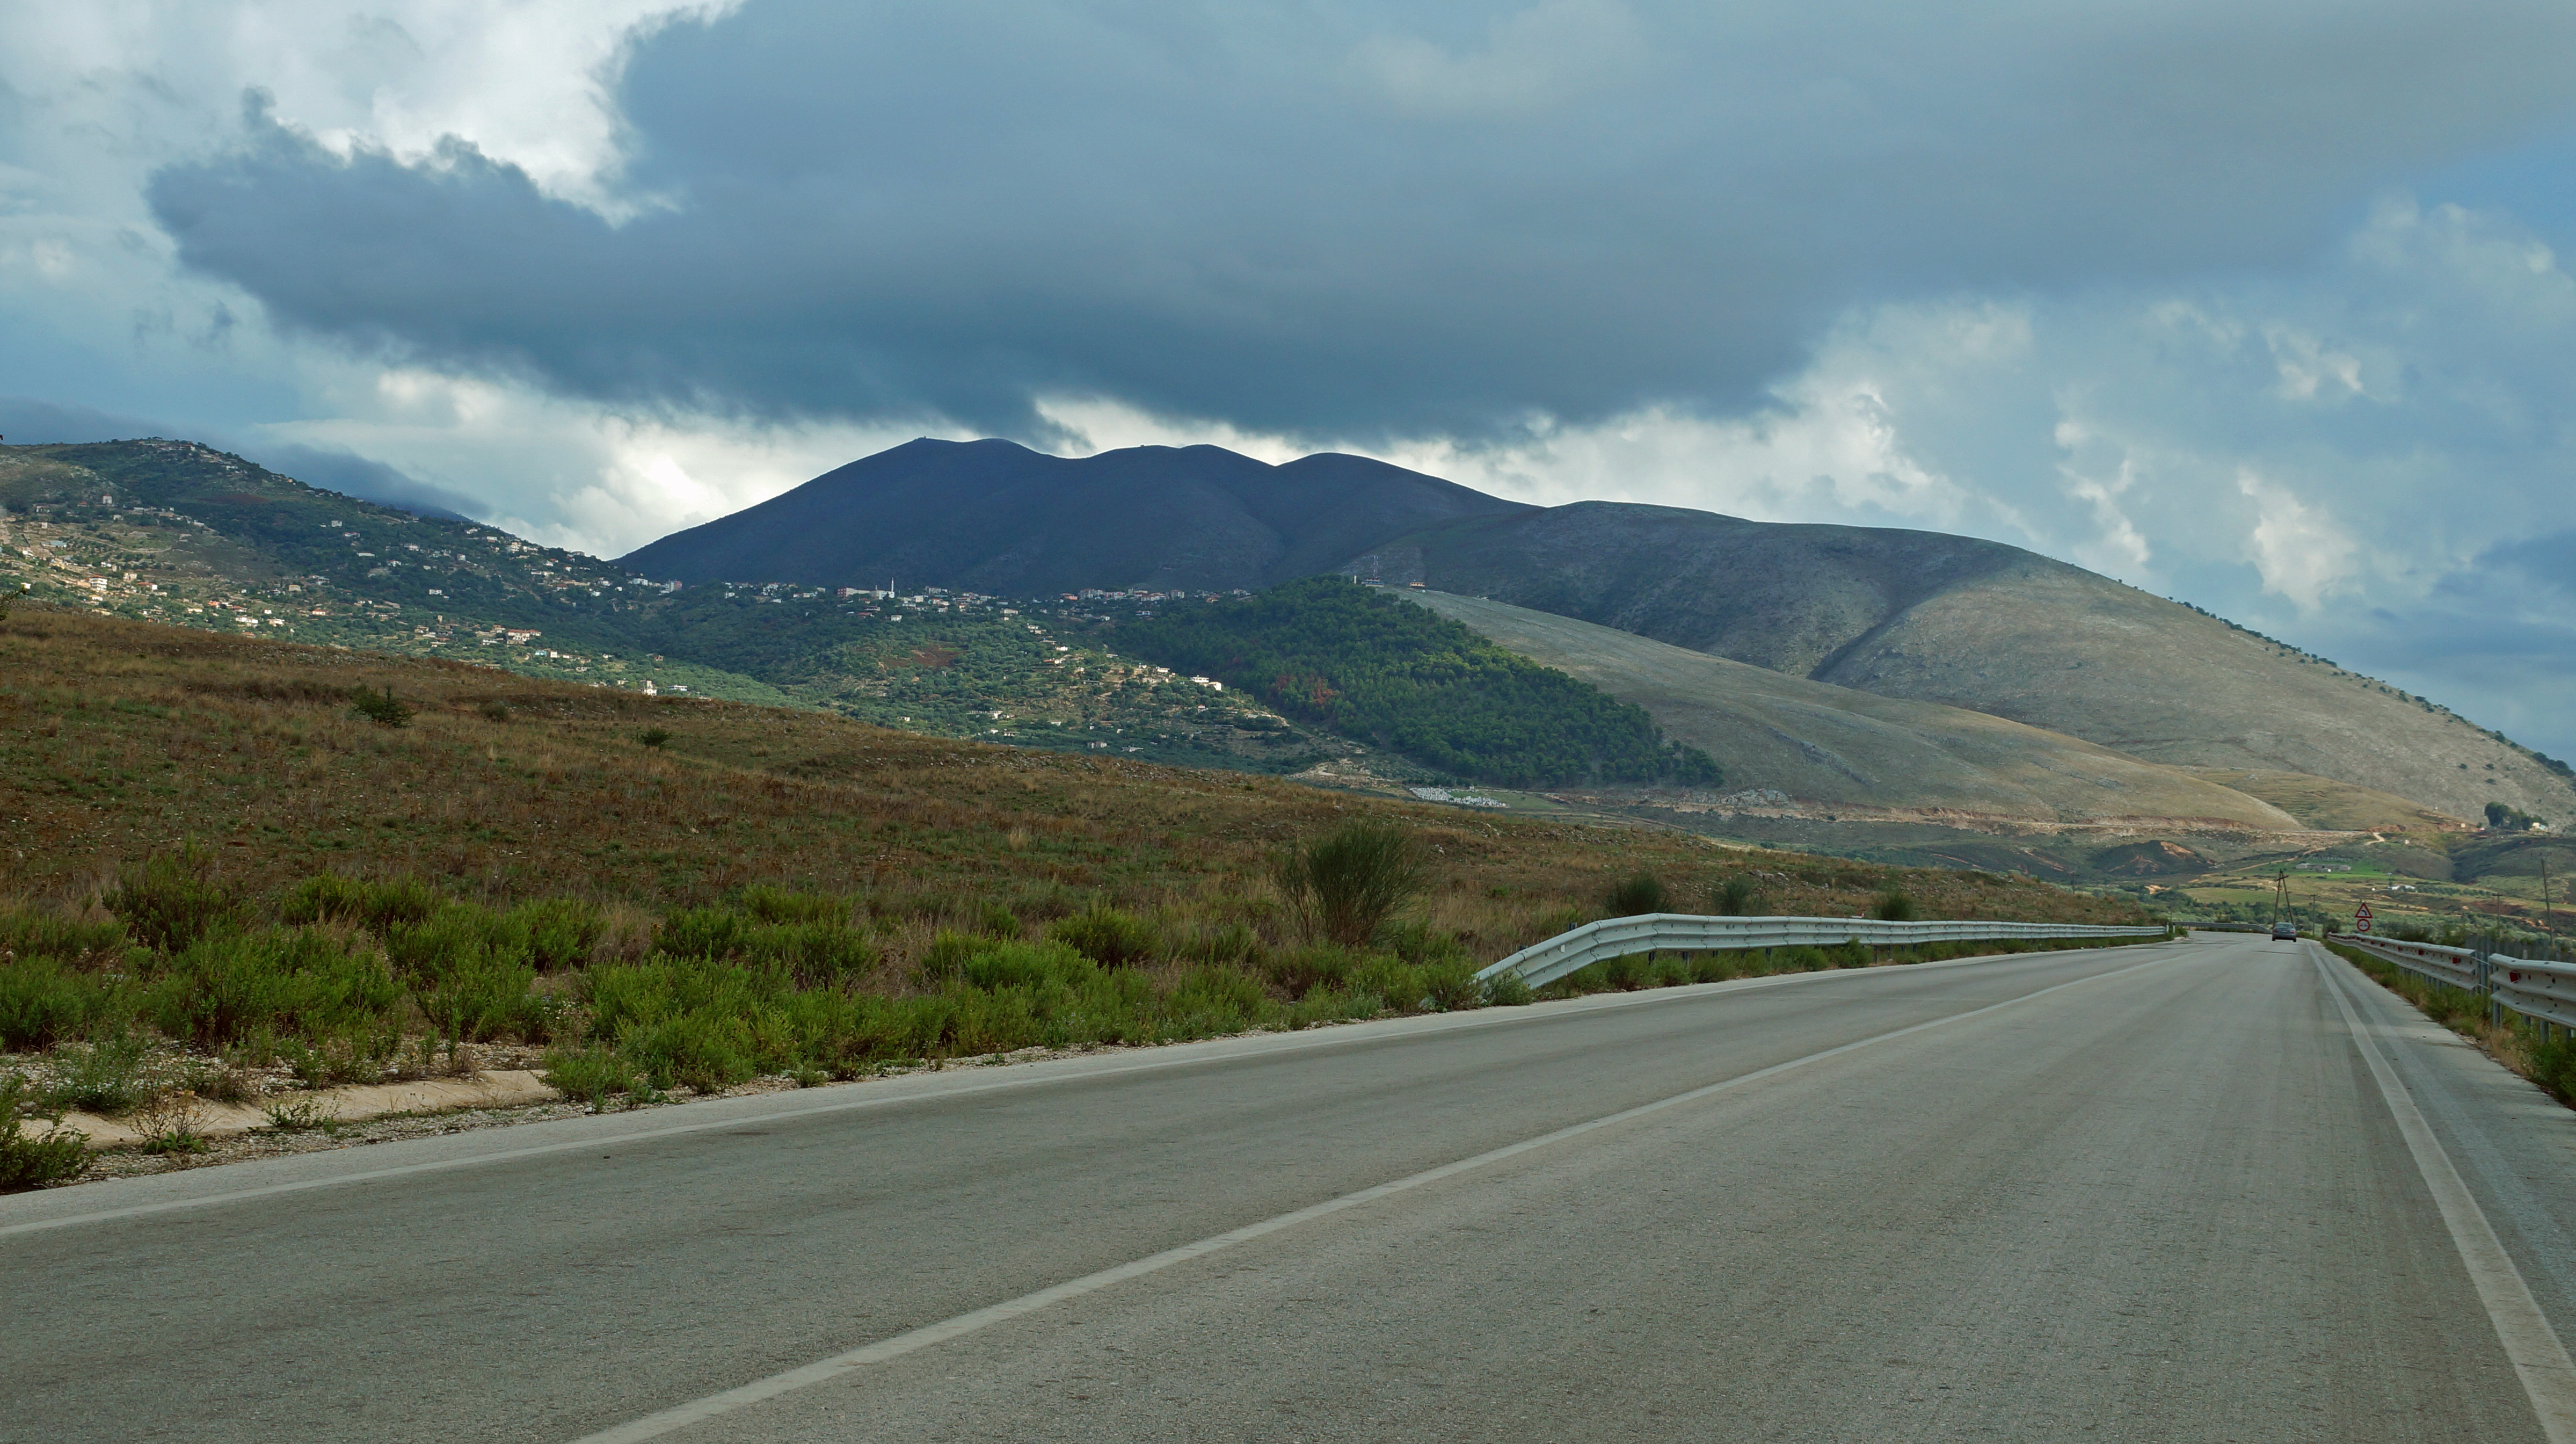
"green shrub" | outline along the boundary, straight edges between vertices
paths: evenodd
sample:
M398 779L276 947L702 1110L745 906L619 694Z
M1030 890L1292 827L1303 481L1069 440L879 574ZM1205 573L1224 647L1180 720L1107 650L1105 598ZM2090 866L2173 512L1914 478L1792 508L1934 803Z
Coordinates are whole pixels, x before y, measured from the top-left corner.
M987 944L981 939L952 929L941 929L935 935L920 964L920 972L925 979L933 981L952 979L961 975L967 960Z
M1415 838L1401 827L1355 820L1280 857L1273 873L1283 895L1329 940L1350 947L1365 946L1392 915L1429 885L1429 867Z
M395 697L389 685L379 692L373 692L362 686L353 691L351 702L352 711L357 715L380 726L395 728L408 726L415 715L415 709Z
M1488 1000L1488 989L1474 978L1472 966L1464 963L1426 965L1419 1002L1441 1011L1454 1011L1485 1006Z
M767 923L822 923L846 925L851 921L852 909L848 899L832 895L798 892L766 886L756 885L742 891L740 908L751 917Z
M549 1031L550 1010L547 1000L531 992L537 971L530 963L488 954L446 971L431 988L417 995L418 1005L444 1037L472 1041L487 1041L507 1037L541 1041Z
M1214 928L1203 927L1194 930L1180 950L1182 955L1196 961L1230 964L1259 972L1265 969L1269 949L1260 936L1248 923L1236 919Z
M560 1048L547 1052L542 1080L571 1098L578 1099L597 1111L611 1095L639 1092L648 1086L631 1064L610 1048L595 1045L576 1049Z
M1484 982L1485 1002L1491 1006L1524 1006L1534 1001L1536 994L1528 983L1517 974L1507 972L1496 975Z
M1350 950L1333 944L1315 944L1275 954L1264 969L1269 980L1292 998L1303 998L1317 989L1338 992L1348 981L1355 961Z
M675 956L720 959L735 955L753 924L752 919L730 908L682 908L667 914L656 930L655 945L659 951Z
M0 964L0 1050L39 1050L85 1034L109 1019L131 1013L131 986L119 980L73 970L51 957L36 957Z
M1597 970L1602 986L1621 991L1635 991L1651 985L1653 981L1650 954L1629 954L1604 961L1581 971L1590 972Z
M1060 940L1039 943L987 942L966 958L958 974L969 986L984 990L1078 987L1095 977L1101 964Z
M674 735L667 729L656 726L644 729L638 735L639 742L648 749L662 749Z
M424 881L412 877L376 883L324 873L297 885L280 905L279 918L290 925L342 920L384 936L401 926L415 926L429 918L442 904L441 896Z
M530 962L541 972L557 972L585 965L606 926L597 906L580 899L559 898L523 902L506 913L507 924L524 944Z
M1611 888L1606 901L1609 913L1612 917L1626 917L1666 912L1668 908L1668 893L1662 882L1652 874L1642 871Z
M167 1034L218 1047L263 1029L275 1034L328 1033L354 1022L375 1023L393 1014L404 1002L405 990L374 951L310 929L265 929L206 937L182 952L146 989L145 1010Z
M385 952L396 974L414 986L431 987L460 970L481 967L493 961L524 962L528 952L524 928L514 928L506 917L478 904L446 900L416 922L393 924L384 936Z
M1713 888L1709 901L1714 915L1730 917L1762 915L1765 904L1760 892L1751 877L1739 873L1724 878Z
M786 969L804 985L835 985L871 971L881 959L883 953L867 935L849 926L845 921L776 924L753 929L745 936L739 956L749 962Z
M1898 922L1914 921L1920 916L1917 904L1901 886L1891 885L1879 894L1868 913L1870 917L1878 920Z
M118 884L100 899L137 941L165 954L182 950L209 934L238 925L245 911L237 891L211 878L211 858L192 845L178 853L156 854L121 874Z
M847 904L831 899L829 908L791 906L781 902L799 895L778 893L763 901L771 916L789 920L770 922L726 908L683 909L668 916L656 933L659 950L672 956L745 963L779 970L809 984L834 984L865 973L876 965L883 955L867 934L849 924Z
M0 905L0 959L12 953L21 958L45 956L76 964L99 958L111 957L127 941L124 925L117 921L90 922L36 909Z
M1020 936L1024 928L1022 921L1011 909L999 903L987 903L982 910L979 924L982 931L998 938L1008 939Z
M77 1110L102 1115L122 1114L142 1104L151 1094L144 1075L150 1045L141 1035L130 1031L101 1036L88 1045L59 1048L52 1057L57 1072L44 1100L49 1108Z
M26 1113L34 1103L30 1082L19 1074L0 1075L0 1192L22 1191L75 1177L87 1166L87 1148L80 1136L54 1127L33 1138L25 1134Z
M1048 935L1104 966L1117 967L1148 961L1160 951L1158 937L1150 924L1127 913L1096 906L1084 912L1059 920L1050 926Z
M1187 973L1166 1001L1166 1009L1183 1033L1202 1036L1239 1031L1261 1018L1268 1011L1268 997L1252 977L1232 967L1204 966Z
M402 1047L402 1035L399 1018L350 1017L332 1026L309 1029L303 1038L276 1038L273 1045L277 1060L287 1065L306 1087L321 1087L335 1084L379 1081L386 1065Z
M2537 1045L2530 1050L2531 1075L2536 1083L2563 1101L2576 1101L2576 1039L2562 1037L2554 1041Z
M708 1010L692 1010L630 1028L618 1037L618 1055L634 1064L655 1089L686 1086L703 1093L713 1093L749 1080L762 1072L752 1033L755 1019Z
M1409 963L1458 962L1467 959L1465 947L1454 934L1422 920L1389 922L1378 929L1377 944L1391 951Z

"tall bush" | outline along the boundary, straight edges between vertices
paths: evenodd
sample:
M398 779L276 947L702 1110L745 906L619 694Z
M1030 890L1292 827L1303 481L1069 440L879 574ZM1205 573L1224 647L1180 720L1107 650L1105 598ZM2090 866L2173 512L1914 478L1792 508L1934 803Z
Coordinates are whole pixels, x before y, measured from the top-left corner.
M1710 903L1712 911L1717 916L1736 917L1761 915L1765 902L1754 881L1744 874L1738 873L1724 878L1711 890Z
M177 853L158 853L123 871L116 886L100 899L139 943L163 952L179 952L207 935L239 923L245 912L239 892L213 878L210 856L192 844Z
M1386 920L1429 885L1429 866L1413 836L1397 826L1353 820L1279 858L1273 872L1282 891L1330 941L1351 947L1366 946Z
M1666 912L1668 908L1669 898L1664 884L1650 872L1640 872L1612 887L1607 899L1610 916L1627 917Z

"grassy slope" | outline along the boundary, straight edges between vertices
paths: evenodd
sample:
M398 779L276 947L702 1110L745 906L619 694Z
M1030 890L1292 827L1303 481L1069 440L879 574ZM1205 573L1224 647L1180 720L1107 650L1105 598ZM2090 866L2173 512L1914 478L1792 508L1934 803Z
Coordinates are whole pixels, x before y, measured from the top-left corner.
M245 640L32 607L0 626L0 809L14 888L30 894L77 895L123 863L194 837L217 845L226 874L268 890L323 869L419 873L493 900L565 892L666 903L704 900L751 883L1028 900L1042 909L1095 897L1149 910L1219 892L1261 891L1269 850L1358 812L1410 820L1439 851L1444 880L1435 909L1494 955L1552 931L1563 909L1591 907L1613 879L1644 867L1686 884L1744 863L1692 839L1463 816L1452 810L1352 798L1243 774L1193 771L912 736L818 714L641 696L523 678L468 665ZM2109 918L2125 909L2045 887L1930 871L1908 881L1928 915ZM1772 856L1772 902L1784 912L1857 913L1883 879L1874 869ZM354 718L344 699L357 686L389 686L422 709L413 727L389 731ZM674 734L661 751L636 742L648 725Z
M1550 667L1560 668L1648 711L1673 736L1708 749L1726 769L1732 787L1776 789L1802 801L1921 808L2053 821L2128 817L2202 820L2243 828L2295 830L2295 819L2249 796L2085 742L1974 712L1856 692L1688 650L1565 617L1473 598L1410 590L1400 593Z

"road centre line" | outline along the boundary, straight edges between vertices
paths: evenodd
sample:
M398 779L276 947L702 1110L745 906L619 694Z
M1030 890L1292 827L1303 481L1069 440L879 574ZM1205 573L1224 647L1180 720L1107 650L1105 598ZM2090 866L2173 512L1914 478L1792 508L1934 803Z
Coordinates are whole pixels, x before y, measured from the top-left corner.
M1334 1198L934 1323L579 1438L572 1444L638 1444L794 1392L833 1381L857 1369L884 1362L1131 1280L1158 1272L1325 1217L1465 1174L1568 1140L1748 1086L1868 1047L1982 1017L2072 988L2115 979L2188 955L2176 954L2050 986L2006 1000L1849 1042L1576 1124Z
M2400 1078L2349 1000L2341 979L2318 948L2310 957L2379 1089L2438 1208L2446 1228L2551 1444L2576 1444L2576 1366L2483 1211Z
M1889 971L1874 968L1779 974L1719 983L1568 1000L1567 1011L1480 1010L1468 1015L1441 1015L1439 1028L1359 1037L1333 1027L1313 1030L1314 1037L1234 1054L1166 1056L1083 1069L1030 1074L924 1092L882 1093L827 1102L805 1102L766 1111L734 1113L719 1118L275 1184L10 1224L0 1224L0 1238L248 1201L263 1198L500 1164L611 1145L621 1146L744 1126L954 1099L1073 1082L1121 1077L1178 1067L1222 1065L1326 1048L1361 1047L1483 1027L1534 1025L1609 1009L1678 1003L1777 986L1871 977ZM2011 953L1909 965L1903 971L1916 973L2031 958L2033 954Z

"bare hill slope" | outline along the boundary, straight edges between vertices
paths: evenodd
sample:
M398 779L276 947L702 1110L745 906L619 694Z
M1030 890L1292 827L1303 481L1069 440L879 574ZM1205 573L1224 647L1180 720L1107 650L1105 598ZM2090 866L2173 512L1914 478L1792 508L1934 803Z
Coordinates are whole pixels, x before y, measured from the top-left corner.
M2576 788L2562 767L2438 707L2195 610L2063 563L1996 543L1921 531L1760 523L1676 508L1588 502L1537 512L1453 522L1363 554L1352 565L1385 578L1552 612L1715 655L1861 691L1990 713L2174 766L2303 773L2388 793L2460 820L2478 820L2491 800L2557 820L2576 816Z
M2299 830L2293 816L2244 793L2087 742L1974 711L1864 693L1698 652L1564 616L1439 592L1406 590L1402 594L1543 665L1562 670L1648 712L1669 736L1707 750L1725 770L1730 788L1773 789L1804 801L1947 811L2060 822L2129 818L2203 821L2263 830Z

